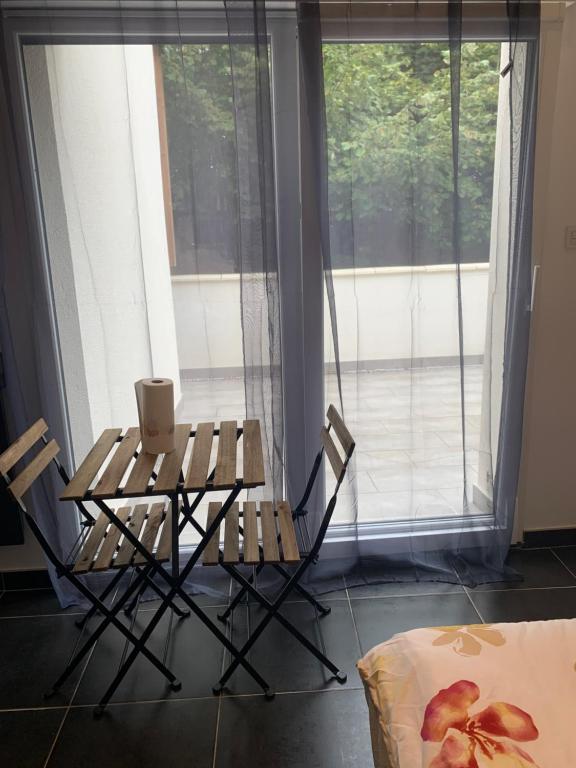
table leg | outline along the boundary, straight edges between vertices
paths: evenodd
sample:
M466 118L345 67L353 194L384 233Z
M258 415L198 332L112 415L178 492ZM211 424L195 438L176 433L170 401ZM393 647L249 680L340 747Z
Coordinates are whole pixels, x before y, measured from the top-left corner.
M172 518L172 577L176 582L180 573L179 554L179 513L178 494L171 496Z

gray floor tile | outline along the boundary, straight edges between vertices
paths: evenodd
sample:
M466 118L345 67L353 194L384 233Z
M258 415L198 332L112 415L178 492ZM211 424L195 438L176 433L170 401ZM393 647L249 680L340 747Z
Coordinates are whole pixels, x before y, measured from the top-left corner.
M5 591L0 598L0 618L24 616L52 615L57 614L77 614L83 610L77 606L65 609L61 607L56 595L52 589L26 589L22 590Z
M0 619L0 708L47 707L62 706L68 703L79 675L75 672L59 693L46 700L43 697L64 669L80 633L74 623L74 616L48 616L36 618Z
M68 714L47 768L157 768L181 768L188 765L197 768L211 768L215 741L218 706L218 699L198 701L187 701L115 706L109 707L101 719L95 721L91 708L72 709Z
M168 613L162 618L147 645L161 660L168 646L165 664L178 678L182 684L181 691L172 691L163 675L143 656L139 656L114 695L115 702L211 696L213 686L219 678L224 648L196 616L173 620L170 641L168 637L170 622ZM94 704L98 702L118 670L124 648L124 638L116 628L109 628L100 640L89 662L75 697L75 704ZM139 612L135 628L135 634L140 634L151 619L151 612ZM216 609L205 609L211 620L216 621Z
M523 576L523 581L486 584L477 587L470 593L499 589L519 590L534 587L555 587L576 585L576 579L558 559L550 549L517 549L511 551L506 562Z
M263 697L228 699L223 700L219 730L219 737L215 765L219 768L238 768L246 766L253 768L349 768L372 768L372 760L367 707L363 690L348 691L342 690L333 692L278 695L273 702L267 702Z
M526 590L507 590L487 592L476 592L470 596L477 607L485 622L492 623L574 618L576 601L576 587L572 588L557 588Z
M352 599L351 602L363 655L374 646L387 640L397 633L416 628L467 624L480 622L478 614L465 594L440 594L436 595L422 595L414 597L391 597L367 599Z
M43 768L61 722L64 716L65 710L57 709L45 710L5 712L0 712L0 752L1 764L7 768Z
M251 650L249 660L275 691L299 691L341 687L330 671L281 625L274 619L266 628ZM306 603L285 604L281 612L305 637L321 650L324 643L326 656L348 676L347 686L357 685L354 665L361 654L348 602L343 599L330 601L331 613L317 622L312 607ZM241 646L247 638L248 622L251 632L265 615L262 609L251 604L249 612L245 605L238 608L234 615L232 638L237 647ZM234 694L258 692L260 688L243 669L238 669L231 678L227 688Z

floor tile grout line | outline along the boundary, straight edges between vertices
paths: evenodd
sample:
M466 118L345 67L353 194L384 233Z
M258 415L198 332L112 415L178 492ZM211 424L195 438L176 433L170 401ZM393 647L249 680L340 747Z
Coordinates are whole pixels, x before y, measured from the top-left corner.
M58 611L51 613L29 614L0 616L0 620L32 619L41 618L79 616L84 615L85 611L78 611L70 612ZM227 603L220 603L216 604L211 604L207 605L201 604L201 608L206 609L227 608ZM325 602L344 602L348 599L345 597L335 597L331 598L324 598ZM284 605L297 604L302 604L308 602L305 600L293 600L291 601L286 601ZM140 608L139 613L148 613L156 611L158 608ZM0 592L0 597L4 594Z
M43 766L43 768L47 768L49 764L62 731L70 711L73 707L73 703L87 668L90 662L98 641L92 646L92 647L75 686L68 705L65 711Z
M465 587L460 590L450 590L442 592L424 592L364 595L355 596L346 589L347 597L323 598L324 602L346 602L368 600L381 600L397 598L437 597L462 594ZM566 585L558 585L522 587L509 587L478 590L477 594L483 594L493 592L524 592L550 590L565 590L576 589L576 583ZM8 621L51 618L62 618L83 615L85 612L76 612L70 613L58 612L56 613L32 614L0 616L0 621ZM224 603L214 605L202 605L201 608L212 609L226 607ZM293 601L286 601L285 605L300 604L305 604L307 600L297 600ZM565 567L569 574L576 579L576 574L572 572L564 562L560 560L561 564ZM141 613L150 613L157 609L141 609Z
M382 594L364 595L354 596L354 593L348 600L362 600L383 599L401 597L425 597L440 596L450 594L462 594L462 589L456 590L455 590L425 592ZM346 591L350 594L348 590Z
M218 748L219 730L221 713L222 705L222 696L220 695L219 697L217 713L215 733L214 740L214 746L212 764L212 768L215 768L216 764Z
M476 605L466 586L464 586L464 591L467 597L479 618L482 624L486 624L486 622L483 617Z
M364 656L363 651L363 647L361 643L357 626L351 602L347 585L345 578L344 581L344 585L351 617L353 625L358 647L360 653L360 657Z
M214 744L212 764L212 768L215 768L216 764L218 750L219 730L223 696L221 691L218 698L218 705L215 731L214 738ZM226 621L225 630L226 637L232 642L233 622L234 612L227 623ZM227 648L223 645L220 669L220 678L224 673L226 660L227 658ZM228 607L230 604L232 599L232 580L230 577L228 591Z
M122 708L120 707L160 704L176 705L185 703L214 701L216 697L212 695L206 696L156 699L147 699L111 702L107 705L107 709ZM76 704L58 706L9 708L0 708L0 715L9 714L54 711L75 711L95 708L95 702L90 703ZM335 687L319 689L276 691L275 696L315 695L316 694L343 693L363 690L362 684L357 686ZM220 695L219 699L263 698L262 692L250 692L248 693L224 693Z
M576 579L576 575L570 568L552 548L551 547L551 552L562 565L568 572L572 577Z
M98 638L91 648L85 663L83 666L80 674L71 696L68 706L64 714L57 732L49 752L44 763L43 768L47 768L50 762L56 746L70 711L73 707L75 698L77 694L85 674L99 641ZM121 589L119 584L114 592L112 600L113 605ZM85 625L83 626L77 642L80 643L84 634ZM73 654L78 646L76 645Z

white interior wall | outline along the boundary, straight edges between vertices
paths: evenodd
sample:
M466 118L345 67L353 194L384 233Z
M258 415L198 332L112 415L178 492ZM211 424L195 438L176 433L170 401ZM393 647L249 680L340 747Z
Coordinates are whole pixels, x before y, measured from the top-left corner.
M133 382L141 377L164 376L174 379L176 401L181 395L164 214L153 58L151 46L26 46L25 62L46 236L75 461L81 460L103 428L137 423ZM27 530L24 544L0 549L0 571L44 568L43 554Z
M540 54L540 75L534 213L534 258L539 270L535 293L524 424L524 446L518 500L519 514L524 530L576 528L576 452L574 446L576 427L576 302L574 296L576 281L576 250L566 249L565 228L576 225L576 195L573 188L576 175L576 153L573 148L576 132L576 99L574 95L574 74L576 70L576 5L544 2Z
M57 157L38 152L44 208L52 210L58 207L62 226L48 228L48 247L55 290L56 310L61 346L65 351L64 370L76 457L81 457L102 429L112 425L125 426L138 422L132 382L142 377L165 376L174 379L177 400L180 396L177 353L163 201L152 46L63 46L46 46L45 55L52 112L34 107L43 94L30 92L36 145L46 144L45 135L53 135ZM54 167L59 175L61 194L55 200L51 191ZM78 365L84 368L84 392L78 380ZM38 49L28 52L27 60L39 57ZM43 174L43 167L51 164L51 175ZM86 411L90 416L90 429L86 429ZM73 428L83 422L83 430Z

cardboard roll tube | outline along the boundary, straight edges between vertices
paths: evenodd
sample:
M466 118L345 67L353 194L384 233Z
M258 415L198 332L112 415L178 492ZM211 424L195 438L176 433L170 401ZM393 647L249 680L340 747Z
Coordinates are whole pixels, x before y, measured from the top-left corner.
M149 378L135 382L135 388L138 410L142 448L146 453L153 454L169 453L174 450L174 396L173 383L172 379L156 378Z

